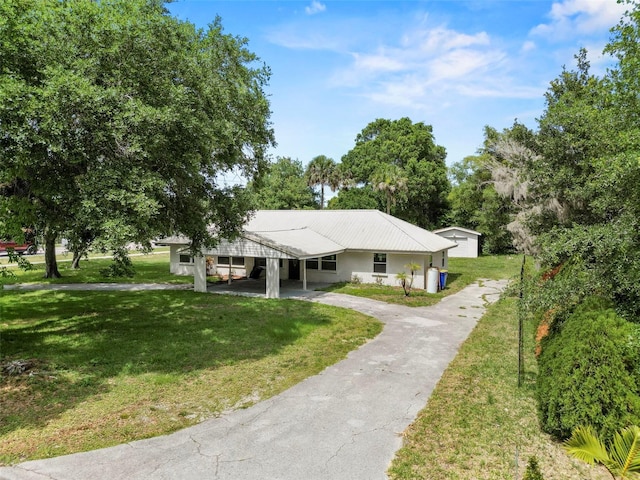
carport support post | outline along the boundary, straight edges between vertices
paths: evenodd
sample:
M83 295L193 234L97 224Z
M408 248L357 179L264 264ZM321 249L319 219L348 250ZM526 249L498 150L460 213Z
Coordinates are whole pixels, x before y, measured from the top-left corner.
M266 258L266 298L279 298L279 260L276 258Z
M303 282L303 290L307 291L307 278L306 263L306 259L303 259L302 262Z
M206 269L206 259L204 255L200 254L194 257L194 292L207 292Z

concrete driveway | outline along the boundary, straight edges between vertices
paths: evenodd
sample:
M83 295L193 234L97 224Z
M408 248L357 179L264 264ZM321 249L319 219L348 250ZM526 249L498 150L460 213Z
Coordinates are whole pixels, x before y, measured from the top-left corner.
M307 300L350 308L373 316L386 323L383 332L342 361L280 394L244 410L235 411L169 435L104 449L45 460L28 462L12 467L0 468L0 479L83 480L227 479L240 480L314 480L319 479L382 480L395 453L401 446L401 434L425 405L439 378L483 313L486 303L496 301L507 282L485 281L471 286L431 307L411 308L333 293L307 292L301 295Z

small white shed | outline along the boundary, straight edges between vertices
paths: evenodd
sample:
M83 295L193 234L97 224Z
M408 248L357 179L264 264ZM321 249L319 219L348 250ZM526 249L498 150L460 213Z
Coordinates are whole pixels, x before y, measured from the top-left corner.
M457 247L449 250L449 257L477 258L478 256L480 232L460 227L453 226L433 231L432 232L457 244Z

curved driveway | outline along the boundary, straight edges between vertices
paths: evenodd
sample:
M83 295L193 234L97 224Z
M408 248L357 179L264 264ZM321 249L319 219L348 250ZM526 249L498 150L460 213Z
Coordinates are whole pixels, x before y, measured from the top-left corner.
M430 307L409 308L335 293L310 292L303 297L308 300L350 308L373 316L386 323L383 332L371 341L349 354L347 358L284 392L244 410L238 410L172 434L104 449L45 460L27 462L13 467L0 468L0 479L83 480L227 479L232 480L310 480L331 479L368 480L385 479L388 466L401 445L401 434L425 405L439 378L483 313L486 304L497 299L507 282L485 281L470 286Z

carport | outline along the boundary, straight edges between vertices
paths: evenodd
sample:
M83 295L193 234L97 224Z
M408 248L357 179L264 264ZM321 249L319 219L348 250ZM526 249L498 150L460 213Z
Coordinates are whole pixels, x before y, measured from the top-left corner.
M231 242L222 240L216 248L207 250L201 255L194 257L194 291L199 292L207 292L206 269L206 256L220 256L266 258L266 271L265 294L266 298L280 298L280 273L279 264L280 260L298 260L301 264L302 284L303 290L307 290L307 278L306 259L315 258L342 253L344 248L331 240L308 228L282 230L243 232L241 237Z

